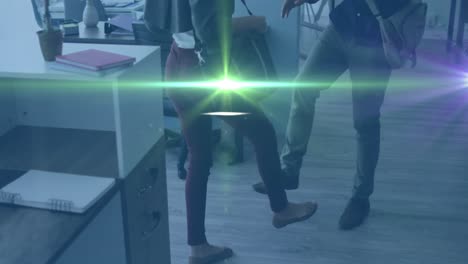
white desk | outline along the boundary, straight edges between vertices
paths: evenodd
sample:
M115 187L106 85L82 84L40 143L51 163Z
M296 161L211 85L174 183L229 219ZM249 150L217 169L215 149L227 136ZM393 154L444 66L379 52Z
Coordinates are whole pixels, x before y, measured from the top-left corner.
M49 211L0 205L0 217L3 221L0 227L0 264L33 263L46 264L103 263L130 264L147 264L154 263L169 264L170 258L163 139L162 92L158 89L141 88L137 83L161 81L159 47L115 45L64 44L64 53L94 48L136 57L137 61L133 67L101 78L68 73L50 69L43 60L34 34L24 34L23 41L7 40L2 42L0 69L0 169L15 169L23 171L36 169L119 178L119 187L95 208L85 215L75 215L55 213Z
M124 13L131 13L137 11L141 11L144 9L145 1L143 0L142 1L138 1L128 6L122 7L104 7L106 12L108 16L113 16ZM60 2L55 4L50 7L50 10L52 17L57 18L64 18L64 7L63 2Z

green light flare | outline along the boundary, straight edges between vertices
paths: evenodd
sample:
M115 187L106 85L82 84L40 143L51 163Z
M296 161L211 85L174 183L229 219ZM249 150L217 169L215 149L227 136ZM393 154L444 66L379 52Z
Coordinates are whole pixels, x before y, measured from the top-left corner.
M223 68L223 75L225 80L229 75L230 70L229 69L231 53L232 23L232 13L231 6L229 6L229 1L217 1L217 5L222 5L217 9L220 10L220 14L218 23L219 29L218 27L221 44L220 42L222 60Z
M226 78L220 80L206 81L161 82L147 81L120 81L115 88L120 89L187 89L191 90L200 89L216 90L218 92L227 93L231 92L244 93L258 89L321 89L329 87L329 82L289 82L279 81L275 82L269 81L261 81L237 80ZM70 89L70 91L85 90L112 89L108 82L104 81L86 81L80 82L39 80L33 81L21 81L21 82L5 79L0 81L0 89L4 88L19 87L41 89ZM422 89L430 87L451 87L466 86L466 82L465 78L454 78L450 80L438 78L435 75L434 78L416 79L392 79L391 84L391 90ZM337 81L333 84L331 88L347 89L353 86L362 89L370 89L386 84L373 81L363 82Z
M221 112L210 112L204 113L204 115L221 116L238 116L247 115L250 113L240 112L225 112L219 111Z

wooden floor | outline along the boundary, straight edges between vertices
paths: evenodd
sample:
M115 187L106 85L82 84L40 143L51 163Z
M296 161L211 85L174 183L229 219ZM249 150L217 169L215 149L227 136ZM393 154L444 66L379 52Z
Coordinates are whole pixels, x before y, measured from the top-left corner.
M388 92L382 118L382 153L376 177L376 187L372 200L370 217L363 226L353 231L344 232L337 229L337 222L350 194L354 175L355 145L349 89L332 89L323 93L318 105L314 130L302 172L300 189L288 193L291 201L315 200L319 202L319 210L311 220L278 231L271 226L271 216L266 197L252 192L251 185L259 180L252 151L248 149L247 160L244 164L231 167L217 163L213 169L209 185L207 218L207 234L210 242L232 247L237 256L225 263L240 264L282 264L286 263L303 264L347 264L351 263L372 264L468 264L468 89L461 88L465 78L445 60L423 53L423 59L416 70L400 71L394 74ZM173 150L168 152L168 180L171 230L172 264L187 263L186 228L184 194L184 183L177 178L175 167L176 156ZM414 86L406 87L401 83L403 79L413 81Z

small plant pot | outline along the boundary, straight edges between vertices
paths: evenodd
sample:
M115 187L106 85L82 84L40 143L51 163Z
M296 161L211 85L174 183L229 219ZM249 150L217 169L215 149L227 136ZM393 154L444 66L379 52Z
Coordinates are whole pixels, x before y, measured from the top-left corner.
M45 61L55 61L56 56L62 55L63 41L63 35L61 30L52 30L48 31L42 30L37 32L41 49L41 51Z

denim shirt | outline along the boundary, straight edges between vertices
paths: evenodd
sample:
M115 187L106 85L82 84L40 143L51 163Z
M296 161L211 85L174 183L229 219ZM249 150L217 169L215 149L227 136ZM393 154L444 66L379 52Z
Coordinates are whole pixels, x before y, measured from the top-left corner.
M381 41L380 30L378 22L367 5L366 0L345 0L333 10L330 15L330 19L337 30L344 38L355 40L358 44L367 45L380 45ZM383 17L388 17L390 16L404 6L409 0L375 0Z

